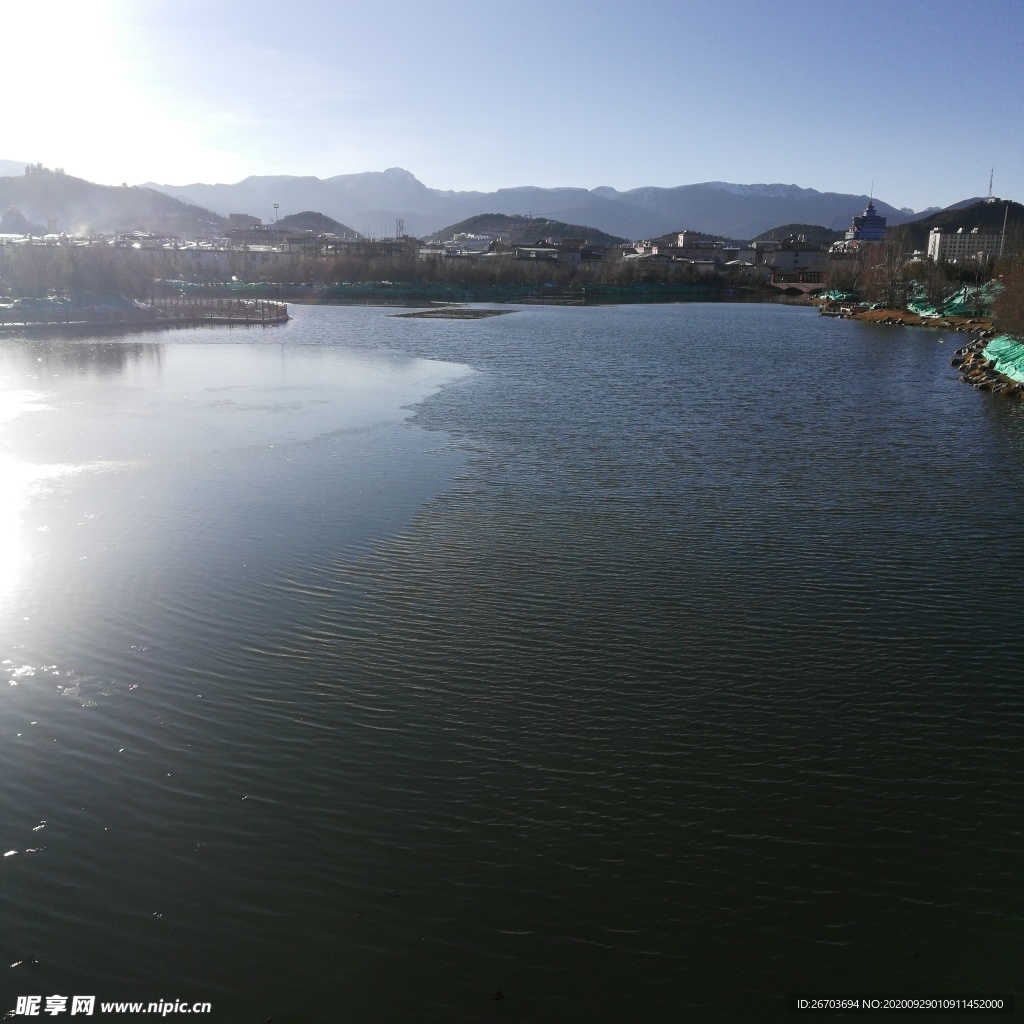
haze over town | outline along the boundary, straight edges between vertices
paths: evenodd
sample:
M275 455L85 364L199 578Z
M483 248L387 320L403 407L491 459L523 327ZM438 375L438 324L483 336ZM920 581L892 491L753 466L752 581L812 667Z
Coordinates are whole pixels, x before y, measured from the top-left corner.
M994 166L996 195L1024 196L1024 146L1016 126L1024 76L1018 59L1023 33L1019 4L1007 0L826 3L795 17L763 3L741 2L719 7L670 3L555 5L527 0L508 5L391 3L385 7L348 3L221 2L96 0L85 4L18 5L6 11L7 81L33 82L5 112L4 158L67 168L68 173L107 184L233 182L251 175L334 175L405 167L433 188L490 190L517 185L633 188L710 181L788 183L825 191L877 195L893 206L921 210L984 194Z

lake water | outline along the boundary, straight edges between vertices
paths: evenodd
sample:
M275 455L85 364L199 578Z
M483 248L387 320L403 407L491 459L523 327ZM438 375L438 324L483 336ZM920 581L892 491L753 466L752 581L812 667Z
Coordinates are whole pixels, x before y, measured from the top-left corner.
M789 306L695 305L532 309L477 322L398 319L379 309L295 307L290 325L265 331L188 331L101 342L4 339L0 345L0 804L2 1010L22 995L93 994L100 1000L208 1000L222 1022L598 1022L783 1020L787 992L1012 992L1024 960L1021 801L1024 796L1024 582L1024 407L967 389L948 362L962 336L832 321Z

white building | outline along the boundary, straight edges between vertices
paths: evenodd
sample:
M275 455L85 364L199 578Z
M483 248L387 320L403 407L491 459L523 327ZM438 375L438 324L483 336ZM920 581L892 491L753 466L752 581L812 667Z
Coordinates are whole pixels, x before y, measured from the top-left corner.
M953 231L936 227L929 233L928 257L935 262L985 261L999 257L1003 233L998 229L976 227L967 231L962 228Z

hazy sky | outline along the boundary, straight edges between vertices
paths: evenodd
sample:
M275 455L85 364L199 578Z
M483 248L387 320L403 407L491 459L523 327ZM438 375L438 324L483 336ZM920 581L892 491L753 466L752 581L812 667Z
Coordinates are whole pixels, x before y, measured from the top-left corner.
M488 190L514 185L669 186L712 180L791 183L826 191L874 194L897 206L943 205L987 192L989 171L995 165L995 194L1024 201L1024 2L1020 0L821 0L808 4L763 0L479 0L368 2L281 0L10 0L4 7L4 94L1 158L40 162L101 183L235 181L251 174L333 175L402 166L435 188Z

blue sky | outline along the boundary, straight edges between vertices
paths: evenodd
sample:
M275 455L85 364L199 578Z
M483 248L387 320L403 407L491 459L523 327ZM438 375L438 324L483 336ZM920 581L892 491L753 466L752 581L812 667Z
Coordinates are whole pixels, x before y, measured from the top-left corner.
M334 175L402 166L435 188L488 190L512 185L669 186L712 180L791 183L826 191L874 194L897 206L945 205L987 191L990 167L995 166L995 194L1024 201L1024 4L1019 0L821 0L813 4L756 2L505 0L358 3L266 0L57 0L33 5L21 0L5 11L5 79L3 158L37 161L104 183L235 181L251 174Z

